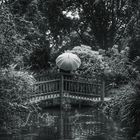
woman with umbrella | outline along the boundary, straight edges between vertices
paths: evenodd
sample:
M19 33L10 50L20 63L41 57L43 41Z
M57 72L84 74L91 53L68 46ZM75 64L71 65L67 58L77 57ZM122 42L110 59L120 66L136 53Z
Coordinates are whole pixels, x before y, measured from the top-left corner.
M64 72L69 73L73 70L75 70L80 67L81 63L81 61L79 57L75 54L67 52L65 53L64 53L58 56L56 60L56 64L61 71Z
M56 64L60 70L60 71L63 75L64 79L72 79L71 71L75 70L80 67L81 63L81 61L79 57L75 54L69 52L65 52L67 53L64 53L58 56L56 60ZM65 87L65 82L64 84L64 89Z

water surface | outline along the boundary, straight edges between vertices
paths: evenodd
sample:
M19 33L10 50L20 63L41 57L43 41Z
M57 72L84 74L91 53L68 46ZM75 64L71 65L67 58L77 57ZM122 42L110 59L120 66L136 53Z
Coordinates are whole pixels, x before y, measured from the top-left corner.
M76 109L77 108L67 111L56 109L52 108L54 109L46 109L39 113L34 113L30 115L27 125L20 130L18 134L12 135L9 137L1 137L0 140L128 140L126 133L123 132L118 126L118 125L105 116L100 110L90 108Z

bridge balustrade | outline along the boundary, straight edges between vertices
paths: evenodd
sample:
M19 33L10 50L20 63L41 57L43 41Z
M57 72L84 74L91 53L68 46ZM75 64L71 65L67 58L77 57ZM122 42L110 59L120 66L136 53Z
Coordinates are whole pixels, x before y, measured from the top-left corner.
M64 79L64 92L69 92L67 93L82 95L89 96L91 95L92 97L94 93L94 96L99 96L98 91L98 86L100 86L100 84L96 83L89 82L77 80L72 80Z
M100 98L103 92L103 82L101 78L102 77L89 78L91 77L84 77L74 74L54 73L56 74L42 75L37 77L37 82L35 83L32 96L37 97L42 96L43 99L43 96L51 95L55 97L55 96L59 97L64 96L70 97L71 96L77 96L77 98L85 98L83 97L91 98L95 97ZM45 99L47 98L49 97L45 97Z
M60 88L60 83L59 85L60 81L59 79L55 79L55 80L41 81L37 82L34 86L34 91L36 94L47 93L52 93L59 92Z

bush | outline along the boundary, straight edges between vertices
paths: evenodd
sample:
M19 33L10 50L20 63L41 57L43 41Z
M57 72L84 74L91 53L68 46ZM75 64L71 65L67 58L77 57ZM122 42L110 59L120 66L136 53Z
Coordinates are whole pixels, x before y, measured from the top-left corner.
M123 80L125 80L129 81L133 76L134 79L137 75L137 72L135 68L133 66L129 61L128 55L129 49L127 46L124 50L119 51L117 45L114 45L111 49L110 47L107 51L100 49L97 51L92 50L91 47L83 45L80 46L77 46L73 48L74 49L67 51L77 54L80 58L82 63L80 67L77 72L84 75L94 76L99 75L104 75L108 80L112 79L110 80L114 79L114 82L118 83Z
M32 75L25 71L16 71L14 68L14 66L10 66L9 68L1 69L0 72L0 109L1 107L0 120L1 128L5 126L9 129L13 128L18 122L14 123L14 125L13 123L15 116L18 118L20 117L20 112L22 111L26 111L30 108L29 107L28 105L24 105L24 102L23 97L25 97L29 96L32 92L33 85L35 81L34 77ZM10 126L11 123L12 125ZM16 115L17 114L19 115Z
M103 60L103 56L98 53L100 52L96 51L93 51L91 48L91 47L84 45L80 45L82 46L77 46L72 49L73 50L71 50L67 52L71 52L78 55L81 60L81 65L78 71L77 72L82 75L89 76L93 76L93 77L99 74L99 76L102 72L103 73L105 65L104 61Z
M140 78L138 78L133 84L131 83L130 85L130 83L124 86L120 87L117 89L112 90L113 94L111 101L110 101L105 105L104 110L105 113L113 118L114 120L119 121L121 122L121 126L123 127L127 127L131 128L131 130L133 137L139 130L140 132L140 125L139 127L140 121L140 117L139 119L140 113Z
M113 89L110 91L113 96L109 102L107 104L104 109L105 112L109 115L115 120L119 120L117 119L121 120L122 115L121 108L123 108L125 104L129 97L130 96L133 94L135 94L134 90L130 84L124 86L117 88L119 89Z

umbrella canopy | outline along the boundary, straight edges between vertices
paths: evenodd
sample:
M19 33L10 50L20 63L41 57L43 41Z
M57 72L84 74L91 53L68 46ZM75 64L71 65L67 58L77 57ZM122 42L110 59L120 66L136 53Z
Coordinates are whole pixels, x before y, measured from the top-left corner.
M81 61L79 57L75 54L71 53L62 53L64 54L59 55L56 60L56 65L61 69L66 71L77 70L75 69L79 68L80 64L81 66Z

